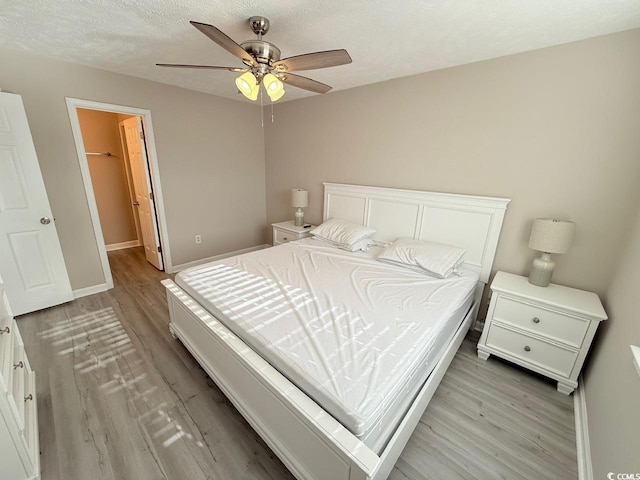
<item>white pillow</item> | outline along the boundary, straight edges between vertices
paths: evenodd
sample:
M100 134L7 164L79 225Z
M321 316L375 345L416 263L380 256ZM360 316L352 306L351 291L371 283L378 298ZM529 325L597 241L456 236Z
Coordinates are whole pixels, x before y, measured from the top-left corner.
M360 251L367 252L370 246L375 244L373 240L369 238L365 238L357 241L351 245L343 244L338 244L336 243L318 236L312 238L332 246L351 252Z
M366 252L373 243L373 240L370 238L363 238L350 245L340 246L338 247L351 252L360 251Z
M465 250L449 245L432 242L404 238L400 238L386 248L378 255L377 259L383 262L406 267L439 278L447 278L458 273L458 267L463 261Z
M311 235L318 237L335 245L341 247L351 246L359 241L370 237L375 234L375 230L356 223L336 218L332 218L310 231Z

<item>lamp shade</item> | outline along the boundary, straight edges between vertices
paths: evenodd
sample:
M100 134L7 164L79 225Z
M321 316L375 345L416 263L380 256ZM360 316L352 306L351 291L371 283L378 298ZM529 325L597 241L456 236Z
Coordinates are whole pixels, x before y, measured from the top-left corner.
M570 221L545 218L537 218L534 222L528 245L531 249L547 253L563 254L567 252L573 240L575 229L575 223Z
M292 189L292 206L295 208L304 208L308 206L308 191L301 189Z
M272 101L274 102L281 98L285 93L284 89L283 84L276 76L271 73L269 73L264 76L263 83L268 94Z
M252 73L248 71L236 78L235 82L238 89L245 97L253 101L257 100L259 89L256 78Z

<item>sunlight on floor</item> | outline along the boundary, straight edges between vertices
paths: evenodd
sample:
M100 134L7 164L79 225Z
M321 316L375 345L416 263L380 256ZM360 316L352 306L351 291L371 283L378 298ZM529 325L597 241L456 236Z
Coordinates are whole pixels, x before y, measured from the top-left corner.
M147 430L152 438L158 440L166 449L182 438L196 443L200 447L204 447L203 441L197 440L167 412L178 404L170 405L164 400L168 397L166 392L161 392L148 377L149 365L145 364L133 345L130 337L112 307L106 307L98 310L73 317L50 321L48 327L39 333L40 338L49 342L56 347L58 356L70 358L74 371L82 375L104 376L98 392L91 393L113 396L113 401L118 402L124 397L127 401L122 406L143 429Z

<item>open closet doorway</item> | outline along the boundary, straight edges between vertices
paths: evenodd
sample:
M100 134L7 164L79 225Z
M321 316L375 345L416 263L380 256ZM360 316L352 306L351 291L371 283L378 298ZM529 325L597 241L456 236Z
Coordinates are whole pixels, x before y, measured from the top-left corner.
M114 286L106 251L143 246L146 260L159 270L171 271L163 207L151 124L150 111L68 98L67 103L75 141L100 255L108 289Z

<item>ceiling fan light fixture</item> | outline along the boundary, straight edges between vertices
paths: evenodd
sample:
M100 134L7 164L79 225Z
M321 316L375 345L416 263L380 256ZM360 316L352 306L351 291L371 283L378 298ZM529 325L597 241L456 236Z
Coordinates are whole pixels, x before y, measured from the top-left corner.
M278 84L282 85L282 83L276 76L271 73L267 73L264 77L263 82L268 92L269 91L274 91L278 88Z
M268 91L267 92L272 102L275 102L284 96L285 92L284 88L283 88L276 92L272 92Z
M239 44L215 26L191 20L190 24L215 43L242 61L247 68L205 65L172 64L160 63L155 65L163 67L221 70L244 73L236 78L235 82L239 92L252 101L256 101L260 90L260 83L265 82L265 89L273 103L278 100L285 94L283 82L291 86L312 92L322 94L331 91L330 86L306 77L288 72L318 69L348 64L353 62L347 51L343 49L321 51L293 56L281 59L281 51L277 46L261 39L269 31L269 20L261 16L254 16L249 19L249 24L258 38L254 40L249 40Z
M236 78L235 82L238 89L245 97L252 101L256 101L258 96L259 88L256 77L252 73L248 71Z
M268 94L273 103L278 100L285 94L284 86L282 82L276 76L271 73L269 73L264 76L263 83Z

